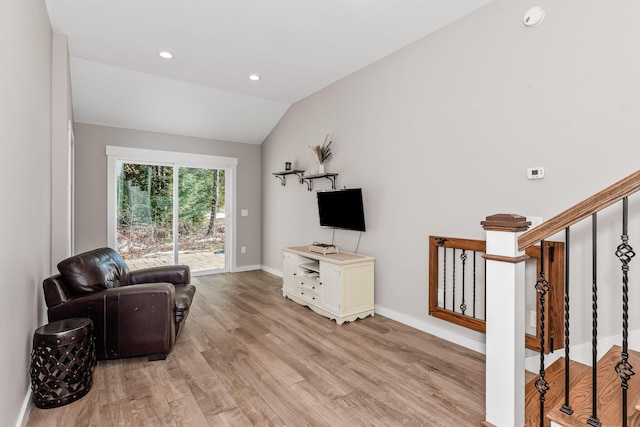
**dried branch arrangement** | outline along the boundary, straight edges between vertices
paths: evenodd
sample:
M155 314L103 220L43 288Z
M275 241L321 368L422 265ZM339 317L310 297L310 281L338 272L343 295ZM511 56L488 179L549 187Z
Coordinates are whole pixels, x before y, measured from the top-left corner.
M313 146L309 146L310 149L319 165L323 165L326 161L330 159L332 155L331 151L330 146L332 142L330 139L330 135L328 133L322 146L317 145Z

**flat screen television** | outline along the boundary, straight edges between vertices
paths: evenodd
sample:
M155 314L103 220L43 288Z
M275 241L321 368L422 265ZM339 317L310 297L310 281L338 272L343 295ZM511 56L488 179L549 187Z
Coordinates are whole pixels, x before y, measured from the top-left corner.
M324 227L351 230L365 232L365 225L362 194L361 188L353 189L317 191L317 197L320 225Z

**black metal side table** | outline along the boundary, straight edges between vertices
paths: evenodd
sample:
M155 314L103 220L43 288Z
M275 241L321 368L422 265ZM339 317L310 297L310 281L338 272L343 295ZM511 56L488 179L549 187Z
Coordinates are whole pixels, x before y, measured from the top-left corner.
M87 318L73 318L53 322L40 327L34 332L30 371L33 400L36 406L40 408L50 408L62 406L75 401L86 395L90 391L93 384L92 370L95 365L95 346L92 321Z

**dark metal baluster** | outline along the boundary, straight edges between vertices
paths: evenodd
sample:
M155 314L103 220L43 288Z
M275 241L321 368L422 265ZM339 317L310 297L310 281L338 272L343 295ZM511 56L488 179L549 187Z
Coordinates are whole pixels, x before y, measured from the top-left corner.
M601 423L597 416L597 301L597 217L597 212L592 215L592 415L587 421L588 424L594 427L601 427Z
M443 309L446 309L446 302L447 282L447 273L446 275L447 269L447 247L443 248L444 254L444 272L443 293Z
M571 416L574 412L570 404L570 355L569 326L569 320L570 307L569 303L570 253L570 228L566 226L565 233L565 284L564 307L564 330L565 362L565 401L559 410L562 412Z
M628 360L628 279L629 263L635 255L633 249L628 243L628 200L625 196L623 200L623 227L621 238L622 242L617 248L616 255L622 263L623 303L622 351L621 355L621 359L617 364L615 369L621 380L622 396L622 427L627 427L627 398L628 382L631 376L635 374L632 366Z
M477 317L476 316L476 255L476 251L473 251L473 318Z
M453 248L453 254L452 259L453 257L452 278L452 311L455 312L455 306L456 300L455 302L456 282L456 248Z
M536 388L539 392L540 408L540 427L544 427L544 423L545 419L544 414L544 405L546 393L549 389L548 383L545 379L545 303L546 295L549 290L549 285L545 278L545 243L543 239L540 243L541 268L539 274L539 278L535 286L536 290L539 295L540 319L540 360L539 377L536 383Z
M462 297L461 301L460 308L462 314L465 315L465 314L467 307L465 301L466 292L465 291L465 280L466 262L467 256L466 251L467 250L463 249L461 254L460 257L462 264Z

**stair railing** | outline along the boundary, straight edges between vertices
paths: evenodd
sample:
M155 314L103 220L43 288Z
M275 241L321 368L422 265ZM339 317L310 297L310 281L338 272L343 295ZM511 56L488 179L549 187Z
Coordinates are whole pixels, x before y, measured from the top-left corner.
M640 190L640 172L639 170L534 228L522 234L518 239L518 249L522 251L538 242L544 244L544 240L561 231L565 231L565 297L564 303L565 339L565 400L560 410L570 416L573 412L570 402L569 365L570 354L569 343L569 278L570 226L591 217L592 233L592 380L592 404L591 415L587 421L590 426L601 427L597 412L597 355L598 298L597 275L597 213L622 200L622 240L615 253L622 264L622 318L622 348L621 359L616 366L616 372L621 381L622 405L621 411L623 427L627 427L627 399L628 381L634 373L633 368L629 362L628 347L628 279L629 263L635 254L628 242L628 197ZM544 427L545 395L549 388L545 379L544 352L541 347L539 377L536 383L540 401L540 426ZM545 295L547 291L544 269L541 269L535 289L538 291L542 315L544 312ZM540 319L541 327L544 327L544 319ZM545 336L543 328L540 335Z

